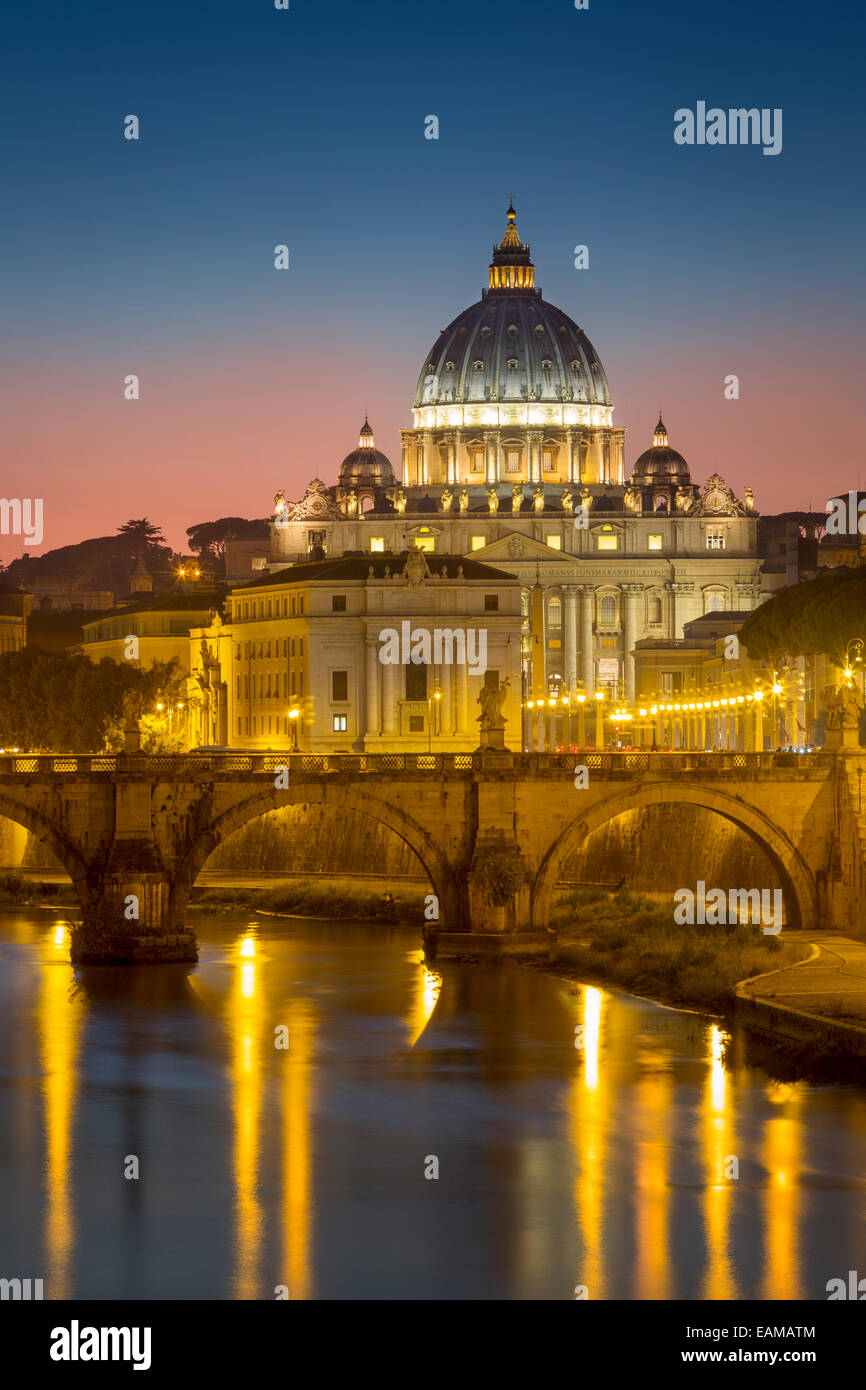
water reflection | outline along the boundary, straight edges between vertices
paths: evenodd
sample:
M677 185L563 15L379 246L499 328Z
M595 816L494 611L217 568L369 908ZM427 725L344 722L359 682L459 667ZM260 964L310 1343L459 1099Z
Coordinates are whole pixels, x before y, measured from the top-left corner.
M35 1011L42 1070L43 1121L45 1138L43 1160L44 1184L44 1227L45 1293L52 1299L67 1299L73 1294L70 1270L76 1233L73 1200L73 1132L78 1076L78 1059L83 1016L82 1000L75 998L75 976L68 960L67 926L61 922L43 936L40 955L41 982Z
M0 1125L16 1146L0 1152L0 1183L16 1197L5 1258L27 1275L44 1274L49 1297L190 1297L251 1299L335 1297L571 1297L582 1284L591 1298L822 1298L826 1279L857 1265L857 1232L866 1216L866 1097L849 1087L778 1086L743 1061L743 1041L711 1021L517 967L427 966L410 932L231 916L194 922L203 944L199 968L71 969L61 920L0 915L0 1036L14 1085L0 1088ZM141 1151L145 1180L126 1184L120 1176L122 1155ZM423 1158L433 1152L442 1160L442 1182L423 1181Z

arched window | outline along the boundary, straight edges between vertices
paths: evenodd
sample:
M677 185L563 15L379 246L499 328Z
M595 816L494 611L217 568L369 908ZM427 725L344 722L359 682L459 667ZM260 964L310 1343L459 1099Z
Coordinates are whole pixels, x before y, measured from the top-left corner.
M724 596L721 592L711 592L705 594L705 613L720 611L724 611L725 607Z
M600 624L604 627L611 627L615 625L616 621L616 598L610 595L605 595L600 602Z
M648 604L648 620L650 624L660 624L662 620L662 602L660 597L654 596L650 596Z
M654 499L654 510L658 513L666 513L668 509L667 499L663 496L659 495Z
M548 625L550 629L560 629L562 625L562 607L560 598L553 597L549 600L548 607Z

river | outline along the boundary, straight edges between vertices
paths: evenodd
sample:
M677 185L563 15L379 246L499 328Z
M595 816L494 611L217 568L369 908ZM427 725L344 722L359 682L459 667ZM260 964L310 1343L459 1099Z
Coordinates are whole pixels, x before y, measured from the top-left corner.
M728 1036L711 1020L514 966L424 965L415 930L282 919L251 913L189 914L202 946L198 967L71 968L64 914L28 909L0 912L0 1277L44 1278L45 1298L202 1299L343 1298L573 1299L577 1288L591 1299L826 1299L826 1281L866 1267L866 1091L777 1083L745 1061L745 1039Z

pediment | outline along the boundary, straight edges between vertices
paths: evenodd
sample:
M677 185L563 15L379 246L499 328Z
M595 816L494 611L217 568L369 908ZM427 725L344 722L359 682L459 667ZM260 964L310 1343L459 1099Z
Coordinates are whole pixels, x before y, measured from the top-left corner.
M495 561L521 561L532 560L561 562L573 558L564 552L517 531L513 531L478 549L468 553L467 557L491 564Z

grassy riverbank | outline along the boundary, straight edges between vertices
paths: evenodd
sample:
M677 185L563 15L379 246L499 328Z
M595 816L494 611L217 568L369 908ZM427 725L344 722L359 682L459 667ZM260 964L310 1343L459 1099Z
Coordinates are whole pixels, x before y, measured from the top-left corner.
M0 872L0 906L76 906L78 901L74 888L70 882L44 881L30 878L12 870Z
M395 886L388 890L350 883L340 884L328 881L300 879L283 883L276 887L234 886L212 887L194 891L190 901L197 908L214 908L235 909L239 907L298 916L322 917L346 920L377 920L393 923L406 922L421 925L424 919L425 887L417 885Z
M764 935L747 926L716 927L680 926L673 922L673 905L625 890L612 894L601 889L579 888L559 895L551 914L551 925L556 929L558 941L554 969L562 975L616 985L631 992L668 1003L723 1015L731 1006L735 986L740 980L807 958L810 948L807 942Z

